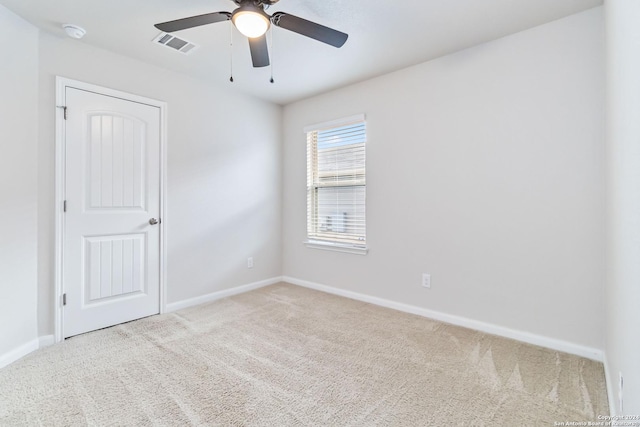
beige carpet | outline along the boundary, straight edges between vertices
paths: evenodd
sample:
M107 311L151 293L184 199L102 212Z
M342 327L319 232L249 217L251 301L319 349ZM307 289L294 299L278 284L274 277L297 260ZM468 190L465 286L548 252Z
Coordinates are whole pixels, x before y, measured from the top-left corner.
M110 425L330 426L553 426L555 422L591 420L608 412L602 364L589 360L298 287L281 284L166 315L152 317L72 338L60 344L34 353L0 371L0 426Z

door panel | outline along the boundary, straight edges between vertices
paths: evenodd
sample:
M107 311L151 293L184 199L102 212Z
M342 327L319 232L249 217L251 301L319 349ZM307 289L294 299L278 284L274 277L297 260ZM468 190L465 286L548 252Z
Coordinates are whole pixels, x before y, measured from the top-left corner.
M66 337L159 313L160 224L150 225L149 218L159 218L160 208L160 111L157 107L68 87L65 92L68 115L66 123L65 156L65 198L67 202L67 211L64 216L64 247L63 286L67 302L63 310L63 335Z
M88 162L90 171L87 177L90 181L88 186L89 194L86 200L90 203L88 208L134 208L145 209L145 205L147 184L145 174L145 124L131 118L103 114L90 115Z
M144 249L146 241L146 234L136 235L101 236L91 237L85 237L84 253L83 257L86 261L84 284L85 305L108 298L116 297L145 292L144 260L145 256Z

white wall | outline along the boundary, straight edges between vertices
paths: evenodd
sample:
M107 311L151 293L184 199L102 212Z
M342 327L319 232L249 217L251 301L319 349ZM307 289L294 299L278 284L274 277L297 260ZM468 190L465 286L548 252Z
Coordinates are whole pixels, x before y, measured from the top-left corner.
M603 124L604 90L601 7L439 59L286 106L284 114L284 191L283 223L284 275L513 329L596 349L603 348L604 215ZM366 256L337 253L303 247L306 229L305 146L303 126L365 112L368 121L367 176L367 238L370 251ZM432 290L420 287L422 272L432 273Z
M39 327L41 336L53 333L53 249L55 75L59 75L168 102L168 215L164 224L168 239L168 304L237 286L281 275L281 107L233 92L224 82L217 86L208 85L194 79L68 39L42 34L40 38L40 94L39 191ZM249 271L246 266L248 256L254 256L255 267ZM185 60L184 56L176 54L175 61Z
M640 179L640 58L638 54L640 47L640 2L624 0L605 0L607 52L607 208L607 293L606 362L609 375L610 405L615 414L640 414ZM619 374L624 376L624 409L620 409Z
M36 253L37 173L37 140L38 46L38 30L0 5L0 27L4 36L0 38L0 50L3 54L0 70L0 363L7 353L30 343L37 338L37 315L36 311L37 285L36 279L37 263Z

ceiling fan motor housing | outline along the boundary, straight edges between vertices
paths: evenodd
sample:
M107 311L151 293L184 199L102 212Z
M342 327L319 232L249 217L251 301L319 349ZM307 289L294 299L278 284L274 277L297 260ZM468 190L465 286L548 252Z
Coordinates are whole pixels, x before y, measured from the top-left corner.
M264 11L263 6L254 4L256 2L249 0L251 1L245 1L240 4L240 7L234 10L231 15L231 19L233 20L233 16L241 12L251 12L256 13L265 17L268 19L272 18Z
M274 4L278 2L280 0L234 0L232 1L238 5L238 6L242 6L248 4L252 4L256 6L257 7L269 6Z

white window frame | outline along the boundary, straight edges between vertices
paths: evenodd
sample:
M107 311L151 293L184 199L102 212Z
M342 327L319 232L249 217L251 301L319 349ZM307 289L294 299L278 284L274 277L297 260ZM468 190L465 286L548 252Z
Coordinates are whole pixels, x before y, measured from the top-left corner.
M306 234L307 238L303 243L309 248L327 250L338 252L365 255L369 252L366 240L366 230L365 233L365 241L361 244L333 241L331 239L321 240L309 236L309 203L307 203L306 219L307 229ZM306 126L303 130L307 138L310 132L326 130L364 121L366 133L366 118L364 114L356 115L321 123ZM311 190L309 179L309 168L312 167L309 152L307 152L307 173L305 177L307 186L307 201ZM365 179L365 201L366 199L366 177ZM365 212L365 231L366 229L366 210ZM309 144L307 140L307 150L309 150ZM365 151L367 144L365 141Z

